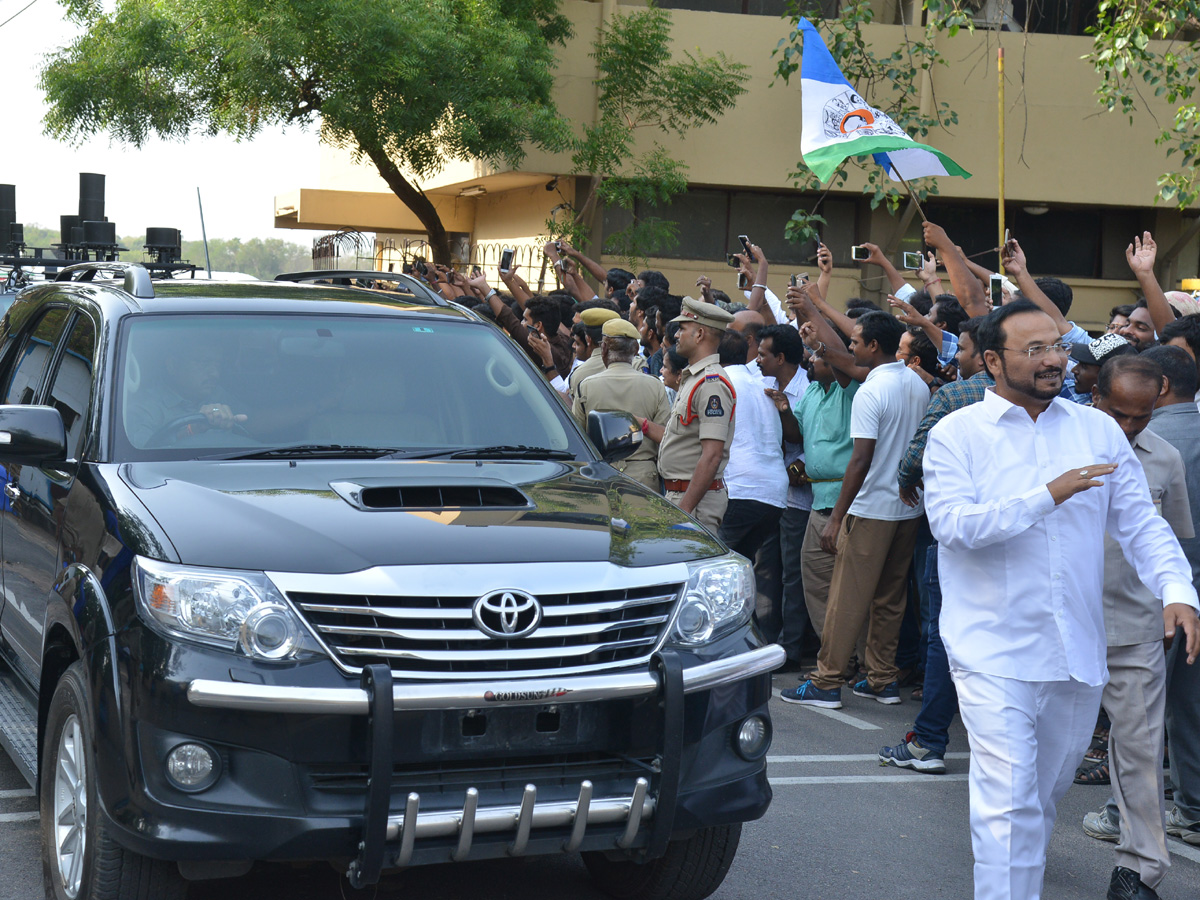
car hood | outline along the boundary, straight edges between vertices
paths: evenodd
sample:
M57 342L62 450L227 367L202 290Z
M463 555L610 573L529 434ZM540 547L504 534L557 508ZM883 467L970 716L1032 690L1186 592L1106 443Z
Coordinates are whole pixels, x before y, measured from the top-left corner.
M343 573L383 565L606 561L625 566L650 566L714 556L726 550L722 544L666 500L618 474L610 465L551 461L255 460L142 462L120 465L118 474L159 523L182 563L239 569L323 573ZM477 493L501 497L500 505L448 508L428 505L429 491L448 489L457 497ZM367 508L362 497L414 497L425 506L391 500L391 508ZM417 494L404 492L414 487L427 489Z

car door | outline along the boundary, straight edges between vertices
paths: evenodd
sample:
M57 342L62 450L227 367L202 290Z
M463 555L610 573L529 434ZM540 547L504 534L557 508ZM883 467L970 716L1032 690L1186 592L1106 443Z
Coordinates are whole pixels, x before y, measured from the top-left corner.
M0 514L0 528L2 532L4 609L0 614L0 626L7 649L25 677L36 683L40 669L43 617L47 597L54 584L59 556L56 538L51 527L54 496L54 478L40 467L5 463L1 489L4 496L3 510ZM71 311L65 306L54 306L43 311L26 334L13 361L4 390L4 404L37 404L43 396L47 374L58 354L60 344L71 317Z

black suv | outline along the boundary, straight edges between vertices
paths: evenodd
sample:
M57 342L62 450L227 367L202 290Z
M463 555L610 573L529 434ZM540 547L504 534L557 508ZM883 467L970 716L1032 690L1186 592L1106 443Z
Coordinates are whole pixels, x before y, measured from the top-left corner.
M701 899L720 885L736 851L741 825L767 810L770 672L784 657L749 624L755 589L751 567L673 506L610 467L641 438L628 416L593 413L585 436L537 370L496 327L400 276L390 292L320 284L151 282L145 270L82 265L21 293L0 328L3 595L0 599L0 739L39 792L47 893L51 898L180 898L190 880L243 874L255 860L330 861L361 886L385 870L424 863L579 851L602 888L620 897Z

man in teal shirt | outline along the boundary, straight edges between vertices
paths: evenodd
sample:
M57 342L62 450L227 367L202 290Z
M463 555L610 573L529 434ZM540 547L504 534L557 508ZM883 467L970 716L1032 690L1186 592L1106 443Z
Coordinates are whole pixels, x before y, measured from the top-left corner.
M826 527L842 486L842 480L853 449L853 440L850 436L851 401L860 384L838 369L833 368L825 358L826 345L812 340L809 370L810 383L793 411L786 395L777 391L767 391L780 413L785 441L804 444L805 461L792 464L813 488L813 505L802 547L802 577L806 607L813 627L820 639L822 635L831 579L836 555L825 552L820 545L820 536Z

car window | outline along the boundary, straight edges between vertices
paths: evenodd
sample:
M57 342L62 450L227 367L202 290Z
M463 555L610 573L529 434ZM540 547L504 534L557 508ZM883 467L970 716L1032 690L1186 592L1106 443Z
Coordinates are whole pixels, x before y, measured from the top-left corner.
M10 379L6 387L4 403L9 404L30 404L34 402L47 366L53 355L54 348L63 331L69 312L66 308L51 308L45 312L23 343Z
M46 401L47 405L53 406L60 411L66 429L68 458L75 459L80 458L91 401L93 380L92 376L95 351L95 328L89 316L81 314L76 317L60 358Z
M518 444L570 451L587 459L585 444L566 412L511 343L494 329L470 322L378 316L251 315L247 314L171 315L143 315L127 320L120 345L116 453L135 459L213 455L214 450L281 446L304 443L383 448L413 451Z

